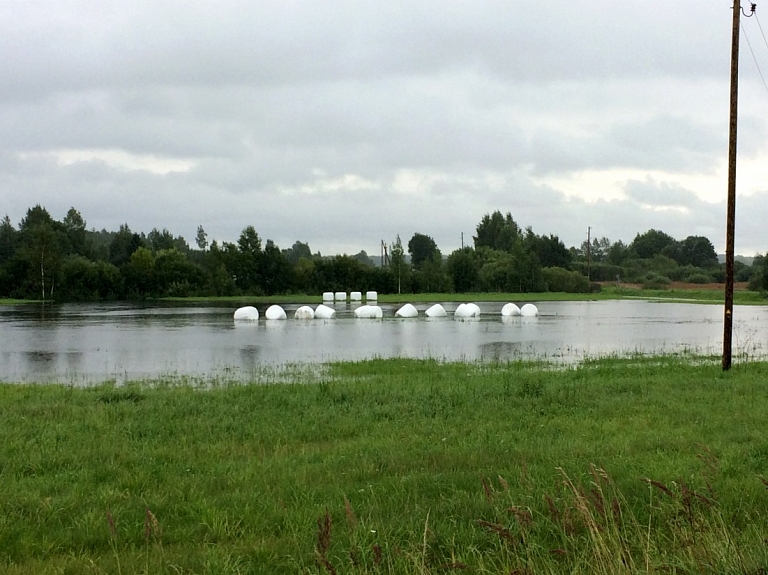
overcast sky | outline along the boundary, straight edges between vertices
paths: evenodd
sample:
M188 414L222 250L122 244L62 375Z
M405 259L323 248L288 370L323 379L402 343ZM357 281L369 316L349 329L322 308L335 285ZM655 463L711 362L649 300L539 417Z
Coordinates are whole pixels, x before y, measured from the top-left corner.
M379 242L400 236L405 244L415 231L432 236L445 254L469 242L482 215L499 209L538 234L558 234L567 246L579 245L588 234L629 243L638 232L659 228L673 236L705 235L721 253L725 243L731 14L731 0L698 2L578 0L432 1L249 0L241 2L0 0L0 79L0 217L6 212L16 226L31 205L41 204L58 220L75 206L91 228L115 230L124 222L139 233L165 227L193 243L198 224L214 239L234 242L247 224L285 249L299 239L321 253L379 253ZM739 149L736 252L748 256L768 249L768 95L745 39L768 80L768 46L755 18L742 19ZM768 3L762 25L768 33Z

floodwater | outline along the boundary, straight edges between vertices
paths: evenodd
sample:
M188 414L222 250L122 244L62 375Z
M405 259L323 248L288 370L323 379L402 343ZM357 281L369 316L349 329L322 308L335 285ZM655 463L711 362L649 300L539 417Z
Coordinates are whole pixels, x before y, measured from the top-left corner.
M0 382L57 382L87 385L108 380L123 381L163 376L204 379L249 380L266 371L278 371L289 366L313 366L333 360L356 360L378 357L409 357L475 361L538 359L559 362L572 362L611 354L691 352L720 354L722 346L722 306L625 300L590 302L539 302L539 318L500 317L501 303L479 302L482 317L463 321L449 317L458 304L444 301L449 318L428 319L422 313L430 304L417 305L421 315L411 320L393 317L398 306L383 304L384 320L355 319L352 304L336 304L337 319L304 321L291 319L298 305L284 305L290 319L284 321L235 322L231 317L237 305L183 304L73 304L57 306L26 305L0 306ZM768 348L768 307L736 306L734 313L734 355L763 356ZM258 305L262 317L267 306Z

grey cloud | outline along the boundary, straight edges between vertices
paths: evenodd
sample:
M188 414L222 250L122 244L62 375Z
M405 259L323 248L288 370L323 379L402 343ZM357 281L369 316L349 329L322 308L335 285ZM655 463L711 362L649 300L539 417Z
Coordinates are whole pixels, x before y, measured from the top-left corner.
M658 182L648 177L645 181L630 180L625 184L624 191L629 198L642 205L655 207L688 208L700 206L704 203L691 191L678 185L665 182Z
M687 171L712 172L723 152L723 143L727 141L726 128L707 125L678 116L662 115L640 122L619 122L594 125L592 130L573 133L566 130L543 130L536 133L530 143L530 156L534 172L538 174L548 174L589 169L622 168L635 168L661 170L672 172Z
M459 247L461 231L468 245L481 216L494 210L509 211L521 226L531 226L537 234L557 234L568 246L581 244L590 225L594 235L627 242L649 228L661 229L679 239L692 235L708 236L718 250L723 250L725 211L724 203L710 204L699 201L692 210L655 210L644 193L640 202L632 196L625 200L587 202L569 197L550 187L533 185L523 173L511 173L489 186L478 173L476 178L448 174L418 193L400 194L392 190L392 180L381 181L379 189L343 189L333 193L294 193L289 195L263 192L243 195L194 179L184 182L185 174L128 173L94 162L62 167L37 161L35 174L20 170L0 173L0 204L16 223L30 206L40 203L60 219L72 205L81 211L90 227L113 229L126 222L137 232L165 227L191 241L198 224L202 224L213 239L234 241L245 226L254 225L262 237L274 239L281 247L288 247L298 238L324 253L368 251L376 253L379 240L391 241L398 232L405 242L415 231L433 236L445 254ZM762 224L768 203L768 190L739 199L737 210L737 251L747 254L764 249ZM678 205L690 199L687 191L653 182L645 187L660 196L672 192ZM639 184L629 183L628 190Z
M698 202L670 183L628 183L626 200L587 203L531 182L528 177L615 168L706 173L724 160L729 29L727 7L713 3L697 6L695 19L685 3L643 2L618 6L607 0L524 4L497 0L432 2L237 2L225 3L90 2L81 0L60 5L36 2L0 2L0 16L7 25L0 42L3 90L0 94L0 208L18 221L29 206L40 202L59 218L74 204L93 226L114 229L126 220L137 231L164 226L190 239L201 222L213 237L231 240L249 223L284 247L299 238L324 251L370 249L399 232L404 240L415 231L433 235L444 252L458 247L462 230L470 238L482 214L501 208L538 233L557 233L568 244L580 244L589 224L614 240L656 226L677 236L700 232L718 245L720 207ZM120 149L134 154L191 160L191 171L163 175L117 169L97 160L60 167L48 152L75 149ZM747 154L766 148L766 123L751 100L744 113L741 147ZM395 192L392 183L405 171L424 174L430 186ZM351 174L374 185L323 192L322 183ZM653 210L672 201L690 207L689 213ZM757 230L745 223L744 245L756 244Z
M364 4L348 1L317 3L275 3L264 0L259 2L164 4L151 3L75 2L55 7L35 2L7 2L0 4L0 17L10 25L0 44L3 53L15 55L0 62L0 73L8 80L4 97L28 98L52 92L141 85L302 84L352 79L377 80L384 76L420 75L437 71L482 67L486 73L520 81L549 81L553 79L640 75L711 76L727 69L728 58L718 55L727 51L728 34L717 26L721 20L715 6L697 6L698 19L691 19L688 6L666 3L616 6L607 0L522 4L489 0L481 3L443 2ZM675 29L659 26L660 18Z

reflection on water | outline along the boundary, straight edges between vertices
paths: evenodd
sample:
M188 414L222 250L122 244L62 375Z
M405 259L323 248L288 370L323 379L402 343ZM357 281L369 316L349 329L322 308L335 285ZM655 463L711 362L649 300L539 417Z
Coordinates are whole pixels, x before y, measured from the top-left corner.
M505 361L523 359L570 361L613 353L690 351L719 354L722 343L722 310L721 306L633 301L608 301L600 302L541 302L539 318L500 317L501 303L480 303L482 317L459 321L450 317L458 304L442 301L449 318L425 318L422 313L432 304L417 304L421 317L407 320L393 317L399 306L383 304L384 320L355 319L352 312L358 304L336 303L337 320L298 321L291 319L298 305L284 305L290 319L285 321L233 322L232 314L236 306L131 304L42 306L34 305L0 307L0 381L57 381L80 384L113 379L120 381L165 375L178 376L248 378L266 367L379 357L429 357L447 360ZM767 308L736 306L734 326L734 354L763 355L768 335Z

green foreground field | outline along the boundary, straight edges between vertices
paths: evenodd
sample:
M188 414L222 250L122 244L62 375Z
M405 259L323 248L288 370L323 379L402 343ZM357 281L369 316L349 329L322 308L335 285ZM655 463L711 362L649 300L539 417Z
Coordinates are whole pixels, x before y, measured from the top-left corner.
M383 360L334 364L291 384L219 385L205 389L159 381L81 389L55 385L0 385L0 572L9 574L374 573L706 573L761 574L768 570L768 426L768 363L740 363L724 374L715 358L668 357L604 359L560 370L541 364L445 364L429 360Z

